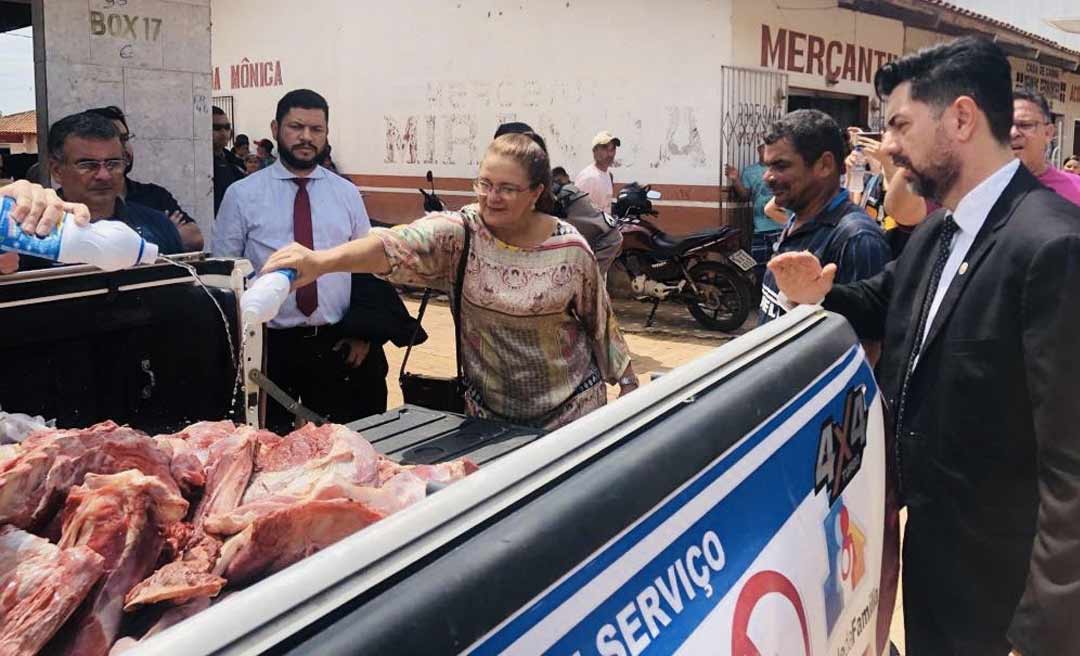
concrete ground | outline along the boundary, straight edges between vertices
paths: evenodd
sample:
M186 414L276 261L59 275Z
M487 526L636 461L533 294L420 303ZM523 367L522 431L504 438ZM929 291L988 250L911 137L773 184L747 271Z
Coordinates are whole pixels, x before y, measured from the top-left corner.
M643 385L647 385L648 373L671 369L694 359L756 326L756 318L752 317L736 334L719 333L701 328L684 307L676 304L661 304L653 326L646 328L645 322L652 306L631 300L614 299L615 309L632 355L634 370L640 374ZM429 303L423 324L430 337L427 342L413 349L408 368L410 372L451 377L455 371L454 331L448 304L441 299ZM388 384L388 408L402 404L397 372L405 351L388 344L386 354L390 368ZM889 636L904 654L904 641L901 602L898 598ZM420 294L407 294L402 298L414 317L419 307ZM618 388L609 385L609 399L617 398Z

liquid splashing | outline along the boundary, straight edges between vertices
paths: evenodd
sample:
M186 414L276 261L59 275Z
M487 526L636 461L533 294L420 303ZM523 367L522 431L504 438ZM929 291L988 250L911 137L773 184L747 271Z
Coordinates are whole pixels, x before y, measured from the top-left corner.
M243 385L243 370L237 354L229 328L229 321L221 305L209 288L200 278L195 268L189 264L164 255L159 255L159 260L186 270L198 286L205 292L219 312L222 320L231 363L236 373L228 412L231 414L237 406L237 401ZM247 339L248 326L244 326L241 335L240 354L244 353Z

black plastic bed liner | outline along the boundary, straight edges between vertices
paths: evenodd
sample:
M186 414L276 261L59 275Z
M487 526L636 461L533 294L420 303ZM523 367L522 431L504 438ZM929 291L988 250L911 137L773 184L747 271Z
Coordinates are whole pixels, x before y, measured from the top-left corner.
M347 424L349 428L358 432L373 445L379 453L404 464L433 464L462 457L466 457L481 466L532 442L544 434L543 430L470 417L406 404L388 411Z

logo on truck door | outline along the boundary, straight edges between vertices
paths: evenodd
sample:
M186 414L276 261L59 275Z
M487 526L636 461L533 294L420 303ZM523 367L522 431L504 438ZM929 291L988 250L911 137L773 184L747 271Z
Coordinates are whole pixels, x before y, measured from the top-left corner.
M814 469L815 494L828 487L830 506L836 501L861 467L863 454L867 440L866 433L868 416L865 385L861 385L850 390L845 400L842 421L838 425L831 416L824 423L820 432Z

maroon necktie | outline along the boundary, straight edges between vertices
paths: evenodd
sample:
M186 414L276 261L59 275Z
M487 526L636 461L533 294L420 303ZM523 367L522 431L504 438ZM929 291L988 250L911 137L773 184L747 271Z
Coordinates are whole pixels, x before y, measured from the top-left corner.
M314 249L310 201L306 186L308 178L292 178L299 187L294 202L294 241L310 249ZM296 300L298 308L305 316L310 316L318 306L317 281L296 290Z

